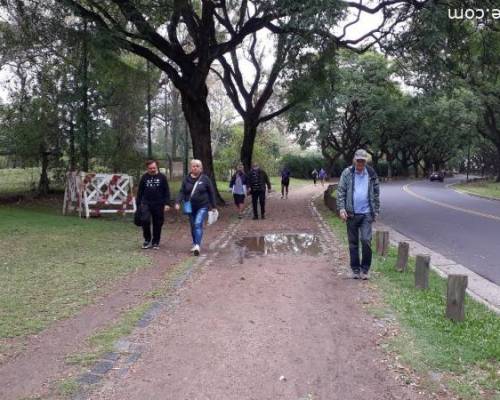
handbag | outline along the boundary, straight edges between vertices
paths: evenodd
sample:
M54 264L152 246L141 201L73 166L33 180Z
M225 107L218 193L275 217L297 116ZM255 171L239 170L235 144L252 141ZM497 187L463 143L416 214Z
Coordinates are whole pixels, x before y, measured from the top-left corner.
M137 208L134 214L134 224L137 226L141 227L149 223L150 217L151 217L151 213L149 208L147 204L140 204Z
M192 214L192 205L190 200L185 200L183 203L182 207L183 209L183 214L190 215L188 214ZM200 176L194 185L189 198L191 199L199 182L201 178L201 176Z
M210 210L208 213L208 222L207 220L208 225L212 225L214 223L218 220L219 214L217 209L213 209L215 210Z

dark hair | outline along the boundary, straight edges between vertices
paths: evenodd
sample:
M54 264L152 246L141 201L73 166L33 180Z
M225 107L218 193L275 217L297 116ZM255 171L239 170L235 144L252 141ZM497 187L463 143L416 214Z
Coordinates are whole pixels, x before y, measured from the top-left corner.
M147 167L152 164L153 164L154 162L159 169L159 166L158 161L154 160L147 160L145 163L146 167Z

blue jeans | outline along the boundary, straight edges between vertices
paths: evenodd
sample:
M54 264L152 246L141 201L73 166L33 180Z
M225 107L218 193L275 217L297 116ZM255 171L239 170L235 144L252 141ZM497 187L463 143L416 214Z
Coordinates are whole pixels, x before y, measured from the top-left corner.
M203 224L206 218L208 213L208 207L204 207L199 209L193 209L191 214L189 215L190 219L192 239L193 241L193 245L201 245L201 242L203 234Z
M356 273L363 272L367 273L370 269L372 258L371 242L372 236L372 227L373 217L369 214L355 214L347 219L347 229L349 245L350 259L351 269ZM361 240L361 247L362 259L360 263L359 247L359 243Z

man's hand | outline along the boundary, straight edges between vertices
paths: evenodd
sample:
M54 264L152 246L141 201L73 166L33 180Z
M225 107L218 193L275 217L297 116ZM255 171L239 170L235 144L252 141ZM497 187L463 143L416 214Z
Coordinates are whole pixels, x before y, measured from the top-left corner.
M170 210L170 206L169 205L165 205L164 210L166 212Z
M339 214L341 219L345 222L347 221L348 217L348 215L345 209L341 209L343 210L340 210Z
M174 207L176 211L179 211L180 210L180 206L177 202Z

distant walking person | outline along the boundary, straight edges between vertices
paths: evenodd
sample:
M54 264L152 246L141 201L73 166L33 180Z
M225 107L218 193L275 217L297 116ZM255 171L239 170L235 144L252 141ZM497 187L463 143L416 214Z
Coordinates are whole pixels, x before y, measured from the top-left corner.
M248 177L249 186L249 190L252 196L253 215L253 219L256 220L258 219L257 203L260 202L261 219L265 219L265 208L266 186L271 191L271 184L267 174L264 170L260 169L258 164L254 163Z
M311 175L313 179L314 185L316 185L317 184L318 172L316 169L314 169L311 174Z
M239 163L236 173L232 177L230 181L229 187L231 188L233 195L235 205L238 211L238 218L242 218L243 214L245 198L247 191L247 177L244 171L243 164Z
M137 207L141 212L142 218L146 217L142 225L144 241L142 248L147 249L151 248L155 249L159 249L162 227L164 223L164 212L169 209L170 195L169 187L167 179L165 175L159 172L158 163L153 160L146 161L147 172L141 178L139 183L136 201ZM151 232L151 224L152 226L152 235Z
M203 225L208 213L209 209L216 209L215 191L209 177L203 173L202 161L193 158L190 164L190 172L183 181L178 195L176 201L175 208L179 211L181 200L183 203L183 211L189 215L193 246L190 251L196 256L199 256L203 233Z
M347 231L349 244L350 260L350 264L352 271L352 277L355 279L368 279L368 273L371 266L372 254L371 248L372 230L372 225L379 213L380 207L379 192L380 194L378 177L374 169L367 165L368 154L365 150L361 149L356 151L354 158L354 165L345 169L341 175L337 190L337 208L343 221L347 223ZM360 239L362 248L362 258L360 262L359 247L359 243Z
M321 182L321 185L324 186L324 183L327 175L325 170L322 167L319 172L319 178Z
M286 200L288 197L289 187L290 181L291 171L286 167L285 166L281 172L281 199L285 198Z

